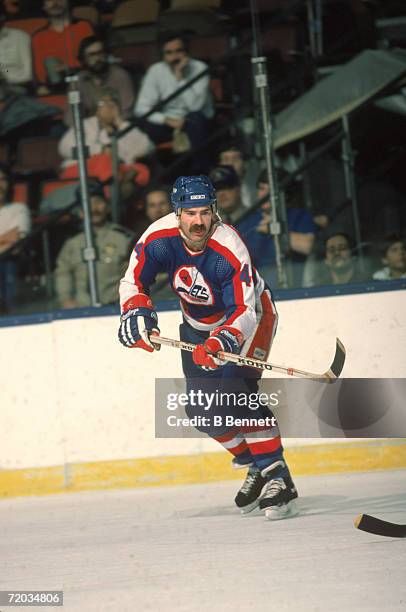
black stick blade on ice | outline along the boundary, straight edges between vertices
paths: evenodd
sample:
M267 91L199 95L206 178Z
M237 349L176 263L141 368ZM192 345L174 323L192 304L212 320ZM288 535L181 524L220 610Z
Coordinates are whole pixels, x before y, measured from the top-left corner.
M376 518L367 514L359 514L355 520L354 524L356 528L374 534L389 537L402 538L406 537L406 524L398 524Z
M337 337L336 342L336 350L335 354L334 359L330 368L325 375L329 377L334 380L334 379L339 377L342 371L345 362L346 354L345 348L341 341Z

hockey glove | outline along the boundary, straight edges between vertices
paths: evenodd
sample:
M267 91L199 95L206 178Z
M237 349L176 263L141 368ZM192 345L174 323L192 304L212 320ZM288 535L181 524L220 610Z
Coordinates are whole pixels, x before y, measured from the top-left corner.
M197 345L192 354L193 360L195 364L201 366L203 369L212 370L229 362L218 359L215 356L219 351L230 352L230 353L239 354L243 341L241 333L236 329L224 327L220 327L212 333L212 334L203 344Z
M153 352L155 350L159 350L160 345L153 345L150 340L149 335L155 333L159 333L157 313L153 309L152 302L149 297L143 294L139 294L126 302L123 307L118 334L119 341L125 346L129 348L141 348L149 352Z

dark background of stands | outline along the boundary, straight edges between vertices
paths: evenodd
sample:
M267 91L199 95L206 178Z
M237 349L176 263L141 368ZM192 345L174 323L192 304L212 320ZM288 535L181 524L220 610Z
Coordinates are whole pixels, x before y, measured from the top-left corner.
M189 35L191 55L208 63L211 68L211 89L214 96L216 113L211 128L213 137L207 148L215 166L216 147L225 136L242 140L247 158L259 157L254 140L241 131L241 121L255 114L250 62L252 37L250 3L242 0L189 2L163 1L151 0L135 3L126 11L127 2L89 1L85 3L76 0L70 3L72 14L81 19L87 19L106 40L110 54L131 74L137 91L147 68L160 58L156 42L160 32L170 29L183 30ZM273 113L279 112L315 83L326 68L344 63L366 48L406 47L406 5L402 0L348 0L323 2L323 54L315 59L310 51L308 18L305 1L257 0L260 52L266 55ZM11 166L15 187L14 201L25 201L33 213L33 236L22 245L19 256L19 286L15 312L46 311L55 307L51 286L46 284L44 256L47 249L51 267L64 240L77 232L80 226L77 217L68 212L55 219L41 217L38 212L40 200L58 177L60 161L57 151L59 136L55 136L66 102L66 93L40 97L42 102L58 106L62 113L49 120L35 120L0 137L0 160ZM353 144L356 155L356 174L363 178L378 177L406 197L405 167L406 157L406 116L396 115L371 106L364 109L351 126ZM7 25L25 30L31 35L44 23L40 2L21 0L17 3L5 2L9 11ZM152 159L145 160L150 166L153 178L171 182L187 164L168 144L159 148ZM128 205L122 223L134 230L142 208L142 190ZM331 132L327 130L307 138L308 149L317 149ZM297 153L297 144L284 147L283 154ZM405 234L406 212L402 210L400 233ZM338 161L339 149L332 152Z

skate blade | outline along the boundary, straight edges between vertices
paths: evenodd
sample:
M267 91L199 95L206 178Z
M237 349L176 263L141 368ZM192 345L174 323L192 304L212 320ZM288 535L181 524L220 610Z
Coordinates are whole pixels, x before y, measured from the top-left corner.
M265 509L265 515L266 519L271 520L281 520L286 518L290 518L297 515L300 510L295 500L291 500L289 503L283 506L278 506L272 507Z

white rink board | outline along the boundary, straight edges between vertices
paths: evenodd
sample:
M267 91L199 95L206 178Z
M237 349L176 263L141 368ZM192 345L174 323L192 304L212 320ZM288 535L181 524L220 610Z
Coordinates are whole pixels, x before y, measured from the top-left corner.
M53 466L70 463L196 453L218 450L217 444L208 439L154 439L154 377L182 377L179 353L175 349L163 347L161 351L152 355L140 350L125 350L117 340L117 316L60 320L47 324L0 328L2 363L0 370L1 405L0 412L0 469ZM340 337L347 349L347 359L343 375L349 377L406 377L406 325L405 290L348 296L339 296L279 302L280 321L270 361L318 372L327 368L333 357L336 336ZM162 312L159 317L162 336L178 337L179 312ZM289 440L287 445L303 444L303 440Z

